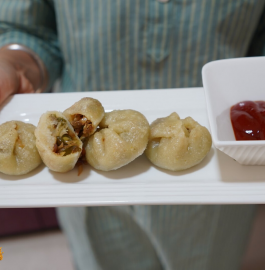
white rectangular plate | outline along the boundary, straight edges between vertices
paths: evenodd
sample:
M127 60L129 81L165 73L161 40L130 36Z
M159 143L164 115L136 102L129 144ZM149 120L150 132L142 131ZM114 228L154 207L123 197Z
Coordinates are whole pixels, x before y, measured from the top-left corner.
M84 170L79 177L76 169L64 174L52 172L42 165L34 171L24 176L17 177L0 174L0 207L43 207L76 206L117 205L150 204L229 204L265 203L265 166L242 166L228 156L212 147L211 151L200 164L190 169L180 172L173 172L160 169L152 165L144 155L138 158L130 164L115 171L103 172L95 170L89 166L85 166ZM2 106L0 116L0 123L12 120L19 120L37 125L40 115L45 112L51 110L63 111L77 101L86 96L98 99L107 112L116 109L131 109L138 110L146 116L150 123L157 118L164 117L175 111L183 118L191 116L202 125L209 127L203 88L189 88L187 89L174 89L94 92L74 93L32 94L16 95L11 98Z

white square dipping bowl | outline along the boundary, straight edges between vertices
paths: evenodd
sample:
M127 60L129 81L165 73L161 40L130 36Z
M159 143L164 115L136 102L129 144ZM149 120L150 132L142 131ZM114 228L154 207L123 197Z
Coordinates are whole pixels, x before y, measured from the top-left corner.
M230 118L230 107L239 102L248 100L255 101L260 100L265 101L265 57L251 57L247 58L239 58L213 61L206 64L202 70L202 79L205 92L207 108L213 143L215 147L231 157L241 164L248 165L265 165L265 140L249 141L236 141L233 130Z

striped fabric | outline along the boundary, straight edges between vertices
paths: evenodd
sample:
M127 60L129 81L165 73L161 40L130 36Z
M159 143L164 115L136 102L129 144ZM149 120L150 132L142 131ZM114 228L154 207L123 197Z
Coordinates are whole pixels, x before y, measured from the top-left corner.
M225 205L171 206L130 206L60 208L58 212L61 226L68 237L73 253L76 270L240 270L241 259L248 239L248 233L251 227L255 206L249 205Z
M138 89L165 88L198 87L202 85L201 74L201 69L204 64L212 60L245 56L264 8L264 0L171 0L166 3L162 3L156 0L58 0L51 1L31 0L0 0L0 46L8 43L19 42L29 47L41 56L48 69L51 83L60 75L62 63L64 63L62 71L62 91L68 92L77 91L92 91ZM61 50L62 58L59 58Z
M95 91L193 87L202 86L201 69L204 64L212 60L247 56L248 52L252 55L259 55L265 52L265 25L264 0L170 0L165 3L154 0L0 0L0 46L12 43L20 43L30 48L41 57L47 68L51 87L57 78L61 77L61 91L67 92L78 91ZM250 205L174 206L141 206L62 208L58 212L61 225L68 238L73 251L76 270L86 269L95 270L163 270L233 270L238 269L248 235L255 207Z

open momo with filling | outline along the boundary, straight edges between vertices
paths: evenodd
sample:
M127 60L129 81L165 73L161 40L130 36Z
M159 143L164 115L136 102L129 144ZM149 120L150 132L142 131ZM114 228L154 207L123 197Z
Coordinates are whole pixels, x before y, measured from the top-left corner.
M96 131L98 125L104 116L104 109L101 103L97 100L89 97L85 97L80 100L64 111L63 113L73 127L75 131L79 138L83 141Z
M145 152L146 155L152 163L159 167L173 171L177 171L187 169L201 162L207 154L211 148L212 142L211 136L208 130L190 117L181 120L179 116L175 111L167 117L156 119L150 126L150 135L148 145Z
M55 111L50 111L45 113L41 116L37 127L35 131L36 141L36 145L39 152L43 161L48 168L54 171L59 172L66 172L73 169L82 151L82 143L76 134L73 128L65 116L61 112Z

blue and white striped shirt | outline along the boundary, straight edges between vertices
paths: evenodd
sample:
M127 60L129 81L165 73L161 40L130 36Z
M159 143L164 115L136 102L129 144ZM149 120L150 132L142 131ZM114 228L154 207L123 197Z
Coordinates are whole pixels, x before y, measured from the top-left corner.
M202 85L201 74L201 69L204 64L213 60L246 56L252 40L259 23L265 25L263 14L265 0L171 0L165 3L155 0L45 0L8 0L0 0L0 46L10 43L20 43L30 48L38 54L46 65L49 75L51 86L57 77L62 76L62 92L81 91L143 89L195 87ZM256 42L257 46L264 42L264 30Z

